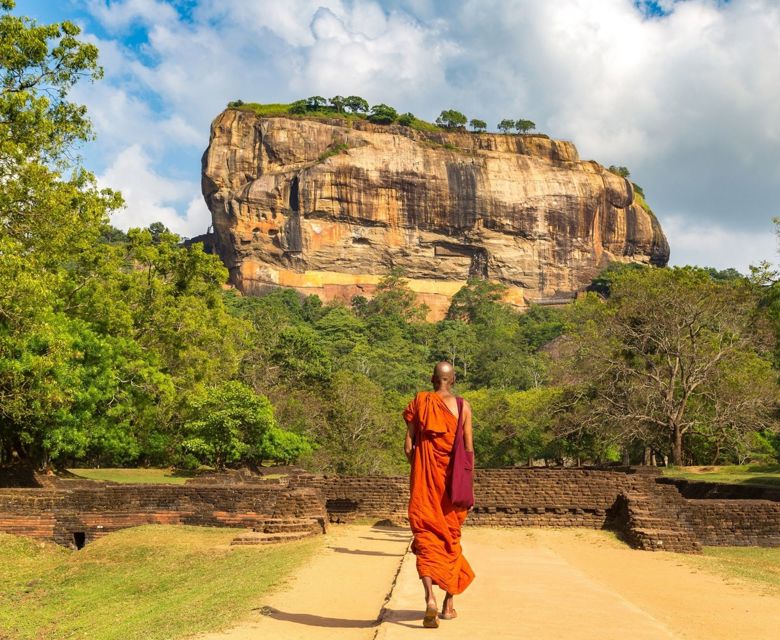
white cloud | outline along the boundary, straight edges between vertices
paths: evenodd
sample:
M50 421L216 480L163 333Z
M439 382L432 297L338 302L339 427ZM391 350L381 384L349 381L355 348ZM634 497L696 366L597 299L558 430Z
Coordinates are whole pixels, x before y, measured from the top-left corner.
M135 23L149 24L172 23L177 21L178 17L176 10L168 3L157 0L125 0L121 1L101 0L87 0L87 5L92 14L106 28L112 30L123 30Z
M756 265L763 260L773 263L777 261L777 242L772 225L768 223L765 232L753 232L728 229L716 224L702 224L690 221L679 215L666 215L659 220L670 239L671 249L670 265L681 265L688 264L723 269L732 267L747 275L750 265Z
M118 228L143 227L158 221L163 223L171 230L185 237L192 237L205 232L211 223L211 217L199 192L199 184L192 182L165 178L151 168L149 159L140 145L132 145L117 155L115 160L97 180L101 185L119 189L124 197L127 206L112 216L112 224ZM184 215L180 215L179 211L186 207Z

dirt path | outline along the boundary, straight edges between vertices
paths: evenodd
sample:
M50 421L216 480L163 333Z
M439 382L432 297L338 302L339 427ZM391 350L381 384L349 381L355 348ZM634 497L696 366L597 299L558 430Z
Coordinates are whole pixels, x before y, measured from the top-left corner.
M467 528L464 532L464 550L478 576L467 592L456 600L459 619L442 622L438 633L446 638L475 640L484 637L582 640L645 639L768 640L776 638L780 622L780 595L763 595L758 587L725 579L700 570L686 558L676 554L633 551L603 532L580 529L497 529ZM206 636L209 640L259 638L266 640L305 638L358 638L362 640L402 640L420 634L422 591L412 554L403 555L409 538L404 531L361 527L335 529L326 551L309 564L287 588L268 598L268 605L278 612L254 618L229 633ZM392 594L378 626L375 622L390 589Z
M377 619L394 581L410 540L409 532L390 528L362 526L335 526L327 537L324 549L292 579L288 585L265 599L263 609L254 612L249 620L226 632L197 636L198 640L310 640L329 639L360 640L373 638L377 628Z

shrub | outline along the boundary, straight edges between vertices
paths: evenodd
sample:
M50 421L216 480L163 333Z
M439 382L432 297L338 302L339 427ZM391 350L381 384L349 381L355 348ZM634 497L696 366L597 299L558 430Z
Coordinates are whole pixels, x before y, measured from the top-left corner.
M380 103L372 107L367 119L371 122L377 124L391 124L397 119L398 115L396 110L388 105Z
M404 126L412 126L416 119L412 113L408 112L403 114L398 117L398 123Z

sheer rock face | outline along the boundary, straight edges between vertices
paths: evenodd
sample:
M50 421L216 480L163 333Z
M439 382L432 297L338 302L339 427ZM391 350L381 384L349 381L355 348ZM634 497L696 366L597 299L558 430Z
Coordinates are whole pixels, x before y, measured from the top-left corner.
M666 265L670 247L656 218L637 203L631 184L592 161L580 161L573 144L537 136L455 133L425 133L399 126L377 126L364 121L318 120L258 116L247 111L225 110L212 124L210 144L203 158L202 190L213 218L216 248L230 271L232 284L245 293L259 293L271 286L287 286L331 300L349 301L353 295L371 295L381 277L394 267L404 268L410 286L431 309L430 318L442 318L454 293L471 277L487 278L508 285L506 300L513 304L565 302L574 297L611 260Z

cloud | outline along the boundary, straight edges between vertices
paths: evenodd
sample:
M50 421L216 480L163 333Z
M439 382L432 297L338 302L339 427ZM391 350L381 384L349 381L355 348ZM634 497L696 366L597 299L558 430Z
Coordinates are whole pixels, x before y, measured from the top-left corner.
M733 230L714 224L692 222L682 215L666 215L660 221L665 231L675 241L671 248L671 264L682 265L687 264L724 269L732 267L744 274L749 274L749 265L758 265L762 255L764 260L773 261L777 255L777 240L771 223L767 223L765 231Z
M132 145L119 153L114 161L103 174L98 177L98 182L103 186L108 186L121 190L127 206L112 216L112 224L118 228L145 227L154 222L161 222L174 232L185 237L192 237L205 232L211 223L210 214L199 192L197 183L163 177L152 169L149 160L140 145ZM180 210L184 210L184 215L180 215Z

